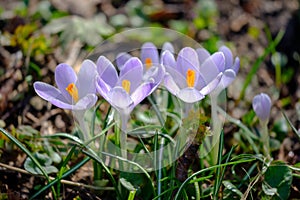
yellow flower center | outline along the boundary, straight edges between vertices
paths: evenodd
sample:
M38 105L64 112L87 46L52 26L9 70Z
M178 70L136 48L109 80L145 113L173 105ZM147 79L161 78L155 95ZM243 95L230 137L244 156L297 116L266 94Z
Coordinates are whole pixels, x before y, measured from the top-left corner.
M75 104L78 100L78 90L75 84L74 83L70 83L66 88L66 90L70 95L75 102Z
M188 69L186 75L186 82L188 87L194 87L195 81L195 71L190 69Z
M147 69L151 68L152 64L152 59L150 58L146 58L145 61L146 69Z
M131 82L130 81L125 79L125 80L122 81L122 86L125 91L129 94L130 90Z

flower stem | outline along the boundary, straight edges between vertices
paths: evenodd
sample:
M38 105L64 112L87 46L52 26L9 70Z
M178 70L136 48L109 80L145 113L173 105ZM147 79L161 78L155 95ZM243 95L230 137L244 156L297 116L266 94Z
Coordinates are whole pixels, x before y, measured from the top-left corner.
M268 129L268 122L267 120L265 121L260 121L261 127L261 143L262 141L264 155L268 158L270 158L270 145Z
M129 115L127 114L121 114L121 136L119 137L120 141L120 144L121 154L124 159L127 159L127 124L129 117ZM126 164L124 161L123 166L124 170L126 170L127 166L126 168Z
M79 134L80 138L81 139L85 142L89 140L91 137L87 126L86 125L85 120L84 122L84 117L86 110L79 110L77 111L73 111L73 114L77 123L78 127L79 125L80 132L79 130L80 136Z
M222 127L220 121L219 117L218 119L217 107L218 109L217 100L217 96L213 95L211 99L211 115L213 127L213 131L212 144L211 142L212 148L211 154L212 158L212 163L213 165L217 164L218 159L219 143L219 138L221 131Z
M183 118L187 118L189 114L192 109L194 104L192 103L185 103L184 101L183 110Z

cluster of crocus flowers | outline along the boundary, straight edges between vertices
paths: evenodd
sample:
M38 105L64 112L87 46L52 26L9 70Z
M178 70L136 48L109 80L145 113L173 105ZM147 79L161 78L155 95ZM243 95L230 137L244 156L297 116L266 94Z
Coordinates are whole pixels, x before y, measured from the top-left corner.
M81 68L77 76L70 65L64 64L58 65L55 71L55 81L58 89L46 83L38 82L34 83L34 88L39 96L57 106L64 109L77 110L86 110L94 106L97 100L97 93L101 96L115 108L119 112L123 119L123 123L126 124L126 119L135 107L155 90L161 84L171 93L187 104L191 104L201 100L208 94L216 90L221 90L227 87L235 78L239 68L239 60L237 57L233 63L232 53L227 47L223 47L217 52L211 55L204 48L196 49L189 47L182 48L176 56L173 45L167 41L159 52L157 48L152 42L146 42L141 47L140 58L134 57L126 52L119 54L116 58L116 67L105 56L100 56L96 63L86 59L82 64Z

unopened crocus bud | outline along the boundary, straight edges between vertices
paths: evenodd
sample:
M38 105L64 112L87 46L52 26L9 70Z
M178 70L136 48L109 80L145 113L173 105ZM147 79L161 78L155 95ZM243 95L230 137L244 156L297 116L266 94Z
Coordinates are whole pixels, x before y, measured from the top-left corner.
M256 114L261 121L268 121L269 119L271 107L271 101L270 97L266 94L264 93L262 93L257 95L253 98L252 105L254 110Z

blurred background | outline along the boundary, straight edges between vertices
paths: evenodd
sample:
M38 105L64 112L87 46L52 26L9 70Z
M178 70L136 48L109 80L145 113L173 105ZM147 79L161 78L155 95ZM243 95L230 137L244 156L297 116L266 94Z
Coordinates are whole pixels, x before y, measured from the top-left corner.
M67 0L0 0L0 127L4 128L21 140L25 141L38 133L47 134L58 132L71 132L73 128L72 116L69 112L59 109L35 95L32 85L34 81L42 81L53 84L55 66L63 62L68 63L78 70L82 61L104 40L115 34L129 29L148 26L170 28L191 37L211 52L217 51L221 45L227 45L232 51L235 56L239 56L241 60L241 67L237 78L227 91L228 101L227 112L232 116L243 121L247 125L252 125L254 113L250 112L252 98L261 91L270 94L274 106L272 110L270 128L280 142L278 150L278 158L293 163L300 162L300 146L280 113L283 109L296 128L300 129L300 87L299 69L300 63L300 13L298 0L198 0L148 0L144 1L134 0L87 0L83 1ZM225 125L225 137L229 138L228 145L238 143L233 133L237 128L233 125ZM3 162L14 161L18 167L22 162L9 157L2 157ZM6 139L0 137L0 147ZM4 156L4 150L0 150Z

